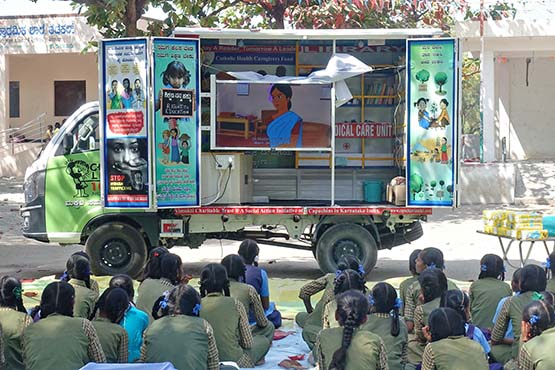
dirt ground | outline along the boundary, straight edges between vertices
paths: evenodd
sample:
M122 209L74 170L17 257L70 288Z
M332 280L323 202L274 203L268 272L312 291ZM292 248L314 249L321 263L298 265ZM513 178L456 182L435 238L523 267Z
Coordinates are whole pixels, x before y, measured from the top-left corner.
M483 209L495 209L504 207L497 205L484 206L467 206L456 209L437 209L424 226L424 236L411 244L379 252L376 268L368 275L368 281L378 281L407 275L407 258L413 249L433 246L441 249L445 256L448 276L458 280L468 281L476 279L479 272L479 260L485 253L495 253L502 255L498 240L494 237L476 233L482 226L481 214ZM62 247L56 244L46 244L23 238L20 229L22 220L19 216L19 207L23 203L22 180L3 178L0 181L0 275L13 274L23 278L34 278L63 272L66 259L73 252L81 249L81 246L70 246ZM283 278L311 279L322 275L310 251L306 251L263 245L260 254L261 264L272 277ZM172 251L182 257L188 272L196 276L204 264L210 262L216 262L229 253L237 253L239 242L224 240L209 240L201 248L194 250L184 247L175 247ZM542 243L536 243L531 255L531 262L539 264L545 260L546 254ZM512 263L516 265L518 261L518 247L515 242L509 254ZM555 209L539 209L546 214L555 214ZM509 279L513 269L507 265ZM526 206L519 209L534 209Z

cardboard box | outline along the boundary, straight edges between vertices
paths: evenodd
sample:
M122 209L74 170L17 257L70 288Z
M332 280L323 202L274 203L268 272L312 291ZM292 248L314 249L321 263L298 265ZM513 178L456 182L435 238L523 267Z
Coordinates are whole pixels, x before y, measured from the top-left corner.
M406 186L405 184L402 184L398 185L388 185L387 188L387 201L394 204L398 206L402 206L406 205Z

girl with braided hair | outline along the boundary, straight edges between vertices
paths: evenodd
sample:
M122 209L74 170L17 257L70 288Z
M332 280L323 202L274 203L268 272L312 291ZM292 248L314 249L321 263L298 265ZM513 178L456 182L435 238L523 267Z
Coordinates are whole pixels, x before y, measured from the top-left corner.
M199 317L201 309L201 298L198 292L189 285L180 284L158 299L152 308L153 314L156 319L145 332L143 344L141 348L141 362L152 363L170 362L178 369L219 370L219 357L214 332L211 325L205 320Z
M226 270L221 264L210 263L203 268L200 275L200 292L202 299L202 309L199 315L210 323L214 331L214 335L217 339L217 345L220 361L234 361L241 367L253 367L257 364L264 364L264 358L271 345L271 341L261 335L253 336L249 326L247 313L242 303L238 300L230 296L230 284Z
M242 304L248 314L254 318L254 325L250 325L253 336L260 335L265 336L271 343L275 330L274 325L270 324L267 319L258 294L252 286L244 283L245 279L245 265L242 258L239 255L231 254L222 259L221 263L225 268L230 280L230 291L231 297L238 299Z
M510 285L504 282L505 276L505 269L503 261L500 257L494 254L485 254L480 261L480 273L477 281L472 283L469 290L470 304L470 313L472 318L473 324L479 327L491 330L494 316L498 302L504 298L512 295L512 291Z
M341 327L324 329L319 333L314 350L320 370L330 370L373 369L381 370L388 369L386 350L382 340L375 334L360 328L366 321L369 305L367 297L359 291L351 290L341 294L336 298L337 304L336 317Z
M146 278L140 285L138 289L138 297L136 301L136 307L140 310L149 314L149 323L153 323L154 319L151 315L152 307L155 301L166 291L170 290L181 282L182 262L181 258L177 255L170 253L165 253L155 258L159 258L159 269L156 268L156 272L159 272L158 278L152 277Z
M429 320L429 324L423 330L429 343L427 345L424 351L422 363L422 370L488 370L489 366L485 356L483 356L483 351L479 344L465 337L465 331L464 322L460 314L450 308L437 308L430 313Z
M0 324L3 328L3 332L4 346L2 353L5 357L6 365L6 369L24 369L24 364L22 354L22 339L23 333L26 327L33 323L32 319L28 314L23 304L22 295L22 287L21 282L17 278L9 276L3 276L0 280Z
M53 282L46 286L41 296L40 311L41 320L27 327L23 335L23 357L25 361L25 369L30 370L65 369L78 369L90 362L105 363L106 359L95 329L88 319L73 317L75 290L71 285L65 282Z
M523 310L521 325L521 340L522 344L518 358L518 368L522 370L531 370L535 369L539 370L555 368L555 353L553 350L555 343L555 313L552 304L539 300L528 304Z
M367 289L365 285L365 281L357 271L351 269L347 269L338 274L334 282L334 297L349 290L356 290L366 294ZM335 313L337 309L336 299L325 305L322 321L323 319L323 328L338 327L340 326L335 317ZM303 334L307 331L308 327L304 327Z
M89 318L93 310L98 298L98 291L93 290L90 275L91 277L91 269L89 259L87 255L82 253L76 253L71 255L66 264L66 273L62 276L61 280L66 281L74 287L75 291L75 300L73 313L75 317ZM67 273L67 279L65 276Z
M321 277L306 284L300 289L299 296L303 301L306 308L307 312L300 312L295 316L295 321L299 326L303 328L303 338L306 337L305 342L312 349L318 333L323 327L323 312L326 304L334 300L335 297L333 292L335 279L341 272L347 269L351 269L359 272L361 276L365 277L365 271L357 258L351 255L345 255L339 260L337 266L338 270L334 273L329 273ZM311 302L311 297L323 290L324 292L320 300L316 305L314 309Z
M127 293L121 288L108 287L100 297L90 318L95 328L108 363L127 363L128 353L128 336L126 330L118 324L123 318L129 306L129 299ZM98 317L96 314L98 310Z
M401 316L404 316L404 303L407 299L407 292L409 287L414 283L418 281L418 277L419 273L416 270L416 260L422 249L416 249L409 255L409 270L412 276L406 279L400 283L399 288L400 297L402 306L399 311Z
M469 298L465 292L458 290L448 290L441 296L440 307L445 307L454 309L461 317L465 325L465 335L476 342L481 345L487 358L491 352L491 348L485 336L480 328L470 323Z
M246 239L240 244L238 253L242 258L245 264L246 269L245 273L246 283L254 287L260 297L261 302L267 318L273 324L276 329L280 327L282 322L281 312L276 309L275 302L270 302L270 295L268 274L264 269L260 268L258 263L260 250L256 242L251 239ZM249 320L251 323L255 321L254 315L249 314Z
M97 296L98 297L100 293L98 282L90 277L90 273L88 279L86 279L86 285L88 282L88 286ZM67 269L66 269L60 278L61 282L62 281L68 282L73 285L71 281L71 278L68 273ZM88 254L84 251L79 251L74 253L73 252L72 256L81 256L85 258L90 262L90 258ZM67 264L66 267L67 268Z
M404 369L407 362L408 331L403 320L400 320L399 313L401 302L394 287L388 283L380 282L374 286L369 297L370 305L370 314L366 323L362 326L361 330L367 330L379 336L383 341L388 354L388 360L389 370L399 370Z

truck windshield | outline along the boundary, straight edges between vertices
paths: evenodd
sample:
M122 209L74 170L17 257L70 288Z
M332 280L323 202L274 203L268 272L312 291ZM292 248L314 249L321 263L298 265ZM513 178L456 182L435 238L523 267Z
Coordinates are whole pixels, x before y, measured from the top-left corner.
M64 139L56 151L56 156L86 152L90 151L99 150L99 130L98 126L99 118L98 113L93 113L80 120L71 131L66 133Z

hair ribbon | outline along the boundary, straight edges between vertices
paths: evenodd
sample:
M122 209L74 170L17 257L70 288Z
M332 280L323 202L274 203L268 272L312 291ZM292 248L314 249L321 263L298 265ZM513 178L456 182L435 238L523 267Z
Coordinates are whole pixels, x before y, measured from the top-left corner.
M435 268L437 267L435 263L433 262L429 264L428 263L427 268Z
M340 270L336 270L335 275L336 280L341 274L343 272Z
M363 264L359 264L358 269L359 274L362 276L365 274L365 271L362 265Z
M17 300L22 298L22 293L25 291L20 287L14 287L14 289L12 291Z
M551 269L551 262L550 258L547 258L545 263L544 264L547 269Z
M375 305L375 301L373 296L371 295L373 294L369 294L368 297L368 301L369 305L373 306Z
M531 316L529 320L528 320L531 325L534 325L539 322L540 318L536 315L534 314L532 315Z
M531 299L534 300L544 300L544 296L540 293L536 292L535 291L532 295Z
M153 255L153 257L159 257L160 256L159 252L154 252Z
M162 309L166 309L168 305L169 295L169 291L165 291L163 294L164 298L160 303L160 308Z
M194 315L199 316L199 315L201 308L201 304L198 303L193 307L192 312Z
M395 300L393 307L396 309L400 309L402 304L402 300L401 299L397 297Z
M486 264L481 264L481 271L483 272L487 272L488 269Z

